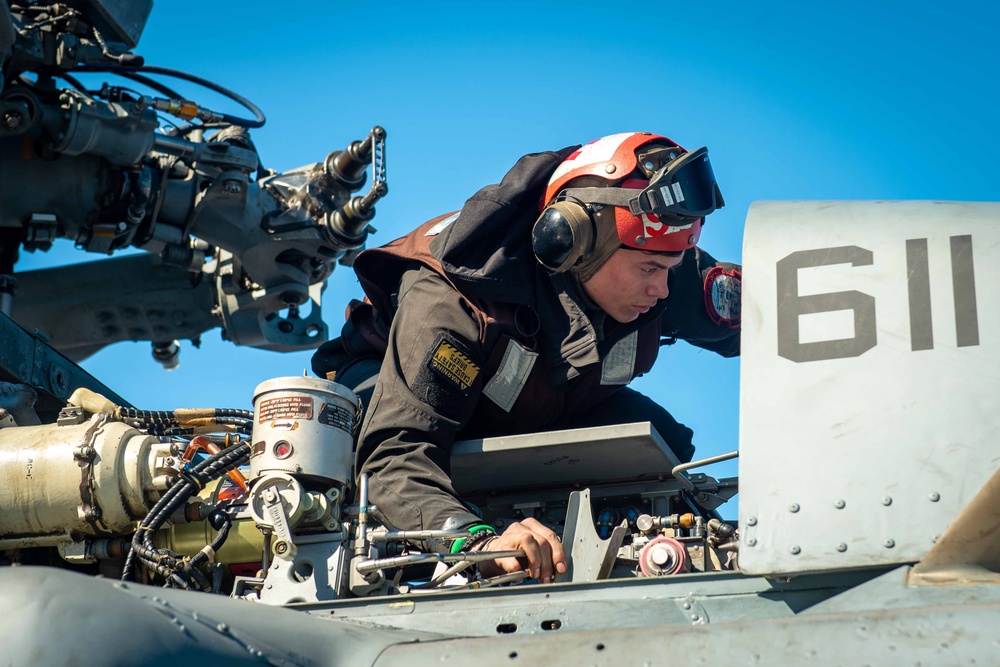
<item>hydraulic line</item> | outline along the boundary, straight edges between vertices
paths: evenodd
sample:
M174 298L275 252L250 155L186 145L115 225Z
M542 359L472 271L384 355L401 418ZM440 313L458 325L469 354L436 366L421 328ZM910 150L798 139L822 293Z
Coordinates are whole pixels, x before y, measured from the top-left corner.
M189 586L191 578L203 591L211 583L195 568L210 557L222 545L229 533L230 519L221 512L212 513L222 515L213 517L210 522L218 531L215 539L207 548L191 559L186 559L166 550L157 549L153 542L153 535L186 501L208 482L249 460L250 452L250 443L240 443L213 456L185 471L176 483L167 490L142 521L132 540L132 546L123 569L122 580L131 580L136 557L140 559L147 568L184 587Z
M221 452L221 448L206 437L198 435L194 437L189 444L182 457L186 461L190 462L193 456L199 449L205 451L210 455L215 455ZM238 469L234 468L227 473L233 481L242 491L244 495L248 494L248 484L246 478Z
M236 102L248 110L253 114L254 119L244 119L225 114L220 114L221 121L226 123L251 129L260 128L266 123L266 117L259 107L249 100L235 92L216 83L193 74L169 68L147 65L127 69L129 73L137 71L149 74L156 74L181 79L204 87L220 94ZM92 65L75 68L79 71L121 74L127 68L102 65Z
M253 423L253 412L248 410L232 409L180 409L172 411L145 411L132 408L116 407L114 414L117 419L134 427L145 430L152 435L175 436L187 436L224 430L233 431L247 435L251 434Z

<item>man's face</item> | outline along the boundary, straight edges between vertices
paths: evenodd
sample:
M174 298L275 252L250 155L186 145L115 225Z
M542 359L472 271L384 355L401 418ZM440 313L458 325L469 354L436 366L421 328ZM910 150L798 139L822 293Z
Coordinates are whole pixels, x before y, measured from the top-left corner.
M621 323L631 322L654 306L658 300L666 298L669 292L667 283L669 270L681 262L683 257L649 253L639 250L620 248L605 262L583 286L587 296L613 319Z

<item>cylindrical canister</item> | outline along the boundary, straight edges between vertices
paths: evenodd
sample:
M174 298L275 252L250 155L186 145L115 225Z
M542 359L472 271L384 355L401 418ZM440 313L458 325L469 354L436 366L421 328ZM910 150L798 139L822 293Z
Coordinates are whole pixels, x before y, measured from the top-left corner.
M281 377L262 382L254 392L254 420L250 469L252 480L270 472L282 472L300 476L308 476L326 482L348 483L352 472L354 431L358 413L358 399L351 390L335 382L309 377Z

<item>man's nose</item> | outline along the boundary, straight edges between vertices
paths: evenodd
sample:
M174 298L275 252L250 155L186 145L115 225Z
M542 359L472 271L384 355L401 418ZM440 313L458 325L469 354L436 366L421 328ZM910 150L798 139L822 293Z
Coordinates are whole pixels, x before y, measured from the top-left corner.
M665 299L669 294L668 275L661 276L657 276L652 280L647 288L647 294L657 299Z

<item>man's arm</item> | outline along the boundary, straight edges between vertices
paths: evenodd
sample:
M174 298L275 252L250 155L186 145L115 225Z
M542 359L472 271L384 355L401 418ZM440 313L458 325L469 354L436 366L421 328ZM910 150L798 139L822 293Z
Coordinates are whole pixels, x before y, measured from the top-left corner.
M408 270L401 281L397 309L389 334L388 347L360 435L357 470L370 474L370 502L376 504L394 529L425 530L442 528L449 518L469 514L468 509L461 503L450 479L450 453L456 432L468 422L478 402L483 381L479 371L484 357L479 340L479 320L458 293L447 282L426 268Z
M717 262L710 254L696 247L686 252L682 263L673 270L670 280L670 291L661 329L663 335L681 339L699 347L713 351L727 357L738 355L740 350L740 293L741 265Z
M479 320L466 302L444 279L425 268L408 271L401 280L397 311L390 329L387 353L363 424L358 454L358 470L369 474L369 501L378 506L389 524L395 529L420 530L467 527L480 522L460 500L450 478L450 455L456 432L469 421L481 396L483 360L487 357L479 341ZM555 572L566 572L566 557L555 533L532 518L512 523L502 534L483 547L487 551L524 550L530 574L544 582L551 581ZM481 569L485 575L522 570L526 563L510 558L482 564ZM446 545L433 542L426 547L441 549Z

